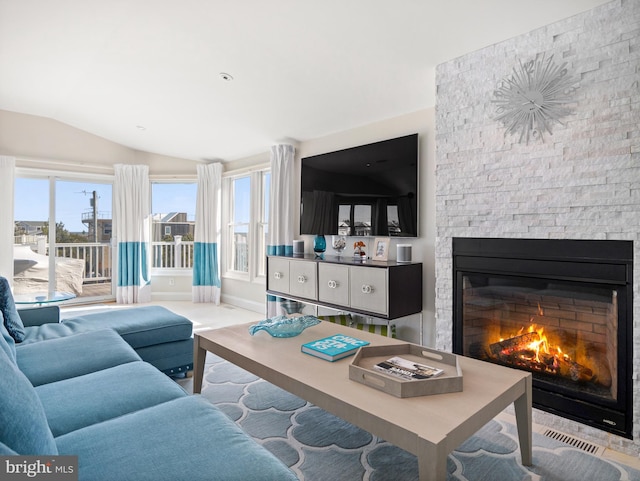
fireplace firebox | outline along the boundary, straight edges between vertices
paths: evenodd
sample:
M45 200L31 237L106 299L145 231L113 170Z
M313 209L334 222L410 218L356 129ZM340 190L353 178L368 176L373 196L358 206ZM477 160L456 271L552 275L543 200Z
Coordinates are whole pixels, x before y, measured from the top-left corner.
M633 243L629 241L468 238L453 238L453 280L454 296L453 349L455 353L532 372L534 407L631 439L632 435L632 384Z

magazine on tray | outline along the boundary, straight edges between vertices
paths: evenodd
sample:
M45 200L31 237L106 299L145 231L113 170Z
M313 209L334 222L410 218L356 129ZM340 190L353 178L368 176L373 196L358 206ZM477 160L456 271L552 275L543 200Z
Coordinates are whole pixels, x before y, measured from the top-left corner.
M374 369L396 377L399 377L408 380L419 380L433 378L445 372L441 369L408 360L398 356L396 356L379 363L374 366Z

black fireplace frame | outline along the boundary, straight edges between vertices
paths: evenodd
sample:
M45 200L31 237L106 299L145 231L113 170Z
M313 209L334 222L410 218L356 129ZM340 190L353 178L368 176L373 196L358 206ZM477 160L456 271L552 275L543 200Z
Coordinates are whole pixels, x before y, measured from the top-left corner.
M623 296L618 306L618 389L615 407L601 402L569 398L565 394L548 389L549 384L544 382L533 373L533 406L540 409L632 440L633 407L632 374L633 344L633 242L616 240L527 239L517 238L473 238L453 237L452 241L453 259L453 353L463 354L462 283L463 276L469 274L489 274L508 277L550 279L562 281L615 286L616 291Z

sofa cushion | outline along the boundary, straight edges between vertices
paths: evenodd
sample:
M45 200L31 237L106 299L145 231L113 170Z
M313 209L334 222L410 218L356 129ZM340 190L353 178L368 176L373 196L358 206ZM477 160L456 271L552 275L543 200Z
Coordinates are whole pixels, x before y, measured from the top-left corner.
M24 327L15 305L8 280L4 277L0 277L0 312L2 312L4 319L4 324L8 332L16 342L21 342L25 337Z
M171 311L161 306L144 306L135 308L117 309L110 309L106 311L84 315L62 320L63 324L75 323L84 326L93 326L93 328L111 328L115 330L134 348L138 348L158 344L187 339L191 337L193 325L190 320Z
M61 381L38 386L36 391L42 403L51 431L55 437L78 429L187 395L179 385L150 365L140 361L122 365Z
M0 442L9 450L22 455L57 455L57 448L47 422L43 407L33 387L28 380L4 351L0 351ZM0 450L4 452L5 447Z
M187 396L60 436L56 440L60 454L78 455L80 480L101 479L129 481L134 478L138 481L211 480L230 481L298 480L291 471L268 451L255 442L221 411L198 396Z
M112 329L104 329L30 344L20 344L16 346L16 352L17 364L34 386L67 379L130 362L142 360L135 351Z
M25 326L25 335L21 345L25 345L37 342L60 338L67 337L72 335L100 330L106 328L100 327L86 326L81 323L54 323L47 323L35 326Z
M3 322L4 318L1 311L0 313L0 349L6 353L11 360L15 363L16 361L16 357L15 342L8 332Z

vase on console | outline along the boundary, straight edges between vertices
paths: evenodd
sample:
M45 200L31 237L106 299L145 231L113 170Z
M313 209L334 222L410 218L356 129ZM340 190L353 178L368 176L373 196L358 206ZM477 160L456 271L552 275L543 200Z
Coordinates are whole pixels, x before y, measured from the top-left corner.
M313 248L314 252L317 256L322 256L326 249L326 241L324 235L316 235L314 239L314 244Z

